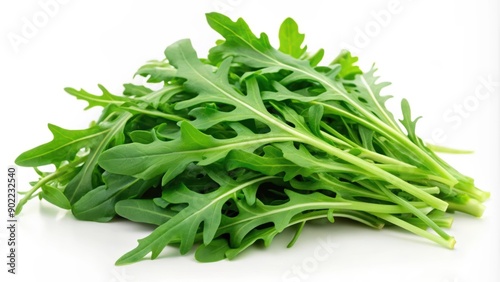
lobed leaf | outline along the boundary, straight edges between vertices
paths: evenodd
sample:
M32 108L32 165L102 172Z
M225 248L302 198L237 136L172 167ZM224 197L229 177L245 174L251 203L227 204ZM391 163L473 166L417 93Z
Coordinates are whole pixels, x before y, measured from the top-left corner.
M164 185L182 172L190 164L194 162L202 166L211 164L222 159L232 150L239 149L247 151L252 151L261 146L270 143L290 140L290 137L271 133L261 134L257 140L254 134L251 134L241 126L239 126L239 132L241 135L228 139L217 139L209 135L204 134L195 128L188 122L181 122L180 128L181 132L180 138L169 141L156 140L148 144L132 143L109 149L100 156L99 165L109 172L119 174L132 176L143 179L149 179L163 174L162 184Z
M88 105L85 110L98 106L103 107L110 105L121 105L130 100L126 97L113 95L103 86L99 84L98 86L102 92L102 96L93 95L82 89L78 90L71 88L65 88L65 91L69 94L81 100L87 101Z
M117 202L114 207L115 210L118 215L127 219L131 221L156 225L161 225L165 223L174 217L178 212L166 208L162 208L157 205L152 199L125 199Z
M300 34L299 32L297 23L291 18L286 18L283 22L280 27L279 34L279 38L280 44L279 51L284 52L282 53L288 54L295 58L299 58L303 56L307 49L307 47L301 48L305 37L304 34Z
M90 191L83 196L73 205L72 210L74 216L79 219L92 221L103 222L109 221L114 218L116 214L115 209L115 204L122 200L139 197L149 189L155 185L158 181L154 179L147 181L127 176L104 173L103 178L105 184Z
M64 194L73 205L75 203L88 192L97 187L94 181L94 175L96 172L98 159L108 146L112 140L118 137L122 134L126 123L133 115L127 112L122 112L114 120L106 124L101 124L105 129L97 142L94 143L89 149L86 162L84 163L79 172L65 187Z
M164 61L151 60L146 64L139 68L135 75L141 75L139 76L147 77L147 81L153 83L168 81L176 76L176 70L168 62Z
M157 228L148 236L140 240L137 247L120 258L115 264L120 265L135 262L141 259L149 253L151 253L151 258L154 260L169 243L176 241L180 242L180 253L184 254L191 249L195 241L195 238L202 223L203 223L203 241L206 245L211 242L217 232L221 218L221 210L224 204L230 199L235 198L235 193L247 187L259 184L272 178L273 177L261 177L250 179L245 179L239 182L230 178L222 172L212 172L212 176L221 186L215 191L205 194L201 197L198 193L192 191L186 186L181 184L167 190L166 199L174 203L186 203L189 205L165 223Z
M360 68L356 65L354 64L358 61L358 57L353 57L349 51L347 50L342 50L340 54L333 60L331 64L338 64L342 67L338 75L340 78L350 80L354 79L356 75L362 74L363 73Z
M94 126L87 129L79 130L68 130L49 123L48 127L53 136L53 140L42 145L36 147L21 154L16 158L15 162L17 165L35 167L45 165L58 163L64 161L69 161L73 160L78 152L83 149L89 147L98 142L102 139L102 136L106 134L106 130L98 126Z

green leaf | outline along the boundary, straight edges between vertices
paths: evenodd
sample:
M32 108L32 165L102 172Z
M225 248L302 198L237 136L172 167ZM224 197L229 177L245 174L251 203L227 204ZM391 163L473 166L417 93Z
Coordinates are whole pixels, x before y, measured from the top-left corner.
M336 217L348 218L379 229L386 221L452 249L455 240L440 228L451 224L442 211L460 211L480 216L485 208L481 203L490 195L476 188L473 179L463 175L437 156L416 134L416 120L412 119L409 102L402 100L403 119L398 123L385 105L388 98L382 92L387 83L379 83L374 68L364 74L356 64L358 59L345 50L329 65L319 65L324 55L323 48L314 54L308 54L297 25L290 17L284 21L279 30L279 49L273 48L266 34L255 35L242 18L234 21L219 13L208 13L208 24L223 37L209 52L208 59L199 58L189 40L181 40L166 48L164 60L146 62L136 73L155 85L153 90L144 85L124 84L123 96L115 96L99 84L102 95L93 95L84 90L66 89L71 95L88 102L88 108L103 106L101 115L91 128L83 130L68 130L48 125L54 137L52 141L21 154L16 161L27 166L55 165L54 172L37 171L39 178L19 203L16 212L20 212L25 202L37 196L63 208L71 208L76 218L104 222L119 215L131 221L157 225L152 234L140 240L137 247L120 258L116 264L135 263L150 254L154 260L167 245L180 245L180 254L185 254L196 244L200 244L195 257L201 261L230 260L260 240L267 247L275 236L287 228L298 225L297 231L289 246L293 245L307 221L335 222Z
M123 130L127 121L132 117L132 114L125 112L120 114L112 121L108 123L102 123L101 125L104 129L98 141L89 148L87 160L83 165L80 171L67 185L64 191L65 196L67 197L71 204L75 203L84 195L96 187L94 181L94 175L96 172L98 158L107 147L112 140L123 134Z
M231 150L238 149L250 151L254 150L262 145L269 143L289 140L290 138L269 133L260 135L260 139L256 139L254 135L250 135L250 131L240 126L237 129L241 135L228 139L216 139L209 135L204 134L195 128L189 122L181 122L181 134L180 138L169 141L156 140L148 144L140 144L136 143L119 146L108 150L102 154L99 160L99 165L109 172L119 174L128 175L144 179L149 179L159 175L163 175L162 183L164 185L182 172L189 164L194 162L202 166L211 164L225 157Z
M15 162L17 165L34 167L39 166L58 163L66 160L70 161L74 159L76 155L81 149L89 147L98 142L106 132L105 130L98 126L94 126L87 129L79 130L68 130L49 123L48 127L53 136L53 140L42 145L36 147L21 154L16 158Z
M273 226L265 228L255 229L247 234L238 246L230 246L228 241L225 240L227 246L224 248L220 247L219 249L211 248L210 245L215 242L215 240L207 246L201 244L200 248L204 247L212 250L212 258L216 259L221 256L220 252L224 251L225 258L232 259L247 249L258 241L263 241L266 248L269 247L276 235L280 234L280 231ZM307 221L324 218L328 214L324 211L314 211L306 213L302 213L298 214L292 218L286 228L298 224L303 224ZM297 233L292 243L297 239L300 233ZM206 258L210 258L210 254L203 254ZM333 216L337 216L336 212ZM198 251L197 249L196 255L198 255ZM222 245L222 242L218 244ZM298 232L300 232L299 228ZM196 256L197 260L198 256Z
M387 122L393 121L392 116L383 107L383 103L387 97L378 96L379 90L388 84L385 83L375 84L377 77L373 76L374 69L365 76L353 82L357 85L361 85L365 90L370 91L368 97L359 97L363 99L353 99L352 95L364 95L355 93L348 93L341 83L333 79L326 74L320 73L313 69L307 61L297 59L273 49L264 33L258 39L252 32L242 18L233 23L228 17L217 13L208 13L207 20L211 27L222 35L226 40L224 43L215 47L210 50L209 58L214 61L218 62L231 55L234 61L239 62L257 68L269 69L270 68L277 72L281 69L283 69L293 72L280 82L286 84L302 80L311 80L319 82L328 92L340 95L341 99L348 103L359 111L361 115L371 121L377 120L376 125L380 124L380 120L371 112L375 112ZM371 111L366 109L366 104L361 100L370 101L367 106L371 106Z
M361 138L362 146L367 149L371 151L376 151L373 144L374 140L374 136L375 132L366 128L362 126L358 126L358 130L360 138Z
M196 235L201 224L203 223L203 241L206 245L211 242L219 226L221 218L221 209L226 202L230 199L234 199L235 193L249 186L257 185L273 177L262 177L237 181L232 179L223 173L212 171L210 176L221 185L216 191L205 194L201 198L199 193L194 192L184 185L179 185L166 190L166 200L172 203L187 203L189 206L182 210L171 219L156 229L148 236L140 240L137 247L120 258L115 264L120 265L138 261L151 252L151 258L154 259L161 253L165 246L175 241L180 241L180 251L182 255L190 250L194 243Z
M151 60L146 64L140 67L136 74L148 78L147 81L148 82L156 83L170 80L176 76L176 71L167 61L163 60L164 61Z
M264 33L258 39L252 32L242 18L233 23L229 18L223 15L215 13L208 13L207 20L211 27L222 35L226 40L224 43L215 47L210 50L209 58L214 61L218 62L227 57L232 55L234 61L242 63L255 68L270 68L276 71L283 69L293 72L280 82L286 84L302 80L309 80L316 81L324 87L326 91L340 95L343 100L360 112L362 117L376 123L375 129L381 130L377 126L381 123L378 117L383 118L385 122L394 122L390 113L383 107L383 103L387 97L383 97L378 94L381 88L385 87L387 83L375 84L377 77L373 76L374 69L369 73L361 77L358 75L354 83L362 88L361 94L353 91L349 93L340 82L333 79L326 74L318 72L310 66L307 61L297 59L273 49ZM362 95L358 99L353 99L353 95ZM371 106L370 110L366 109Z
M154 185L156 181L155 180L147 181L125 176L105 173L103 177L105 184L90 191L78 200L73 206L72 211L75 217L81 220L104 222L111 220L116 214L115 209L115 205L118 201L126 199L133 198L140 196Z
M342 67L338 75L341 78L345 79L350 80L354 79L355 76L363 73L359 67L354 64L358 61L358 57L353 57L349 51L345 50L343 50L332 62L331 64L338 64Z
M209 59L215 62L219 62L232 55L237 51L240 51L245 54L237 61L252 67L256 66L256 62L262 61L272 65L275 62L272 57L267 54L267 51L274 50L269 42L267 35L262 33L260 38L257 38L252 32L244 20L240 18L236 22L232 22L228 17L218 13L209 13L206 15L208 24L215 30L225 37L226 41L210 50ZM240 46L250 47L239 50L235 50Z
M407 131L408 138L413 142L418 145L422 147L424 147L424 145L420 138L417 137L416 130L416 125L417 121L422 117L419 117L412 121L410 105L406 99L402 99L401 103L401 107L403 115L403 119L401 120L400 121Z
M353 80L348 80L347 83L355 85L355 91L350 91L350 94L355 96L362 103L365 108L370 111L386 124L392 127L396 131L400 132L400 129L396 123L393 115L385 106L385 102L393 96L381 96L381 90L391 84L387 82L376 83L379 77L375 75L376 69L372 68L370 71L359 75L356 75Z
M294 100L303 102L324 101L329 101L329 102L343 99L343 96L332 92L323 92L317 95L306 95L291 91L281 84L277 82L273 82L273 86L276 90L276 92L270 91L262 91L262 99L265 100L283 101L288 100Z
M271 127L275 126L276 120L267 111L260 97L260 92L257 83L254 78L247 81L247 96L243 95L228 83L228 73L231 62L230 58L226 59L220 66L216 72L213 72L213 67L201 63L189 40L181 40L170 46L166 49L165 53L170 62L178 68L178 76L187 80L184 84L185 90L194 93L198 94L193 98L176 103L175 109L179 110L205 103L218 103L226 105L232 105L236 108L229 112L213 111L208 114L197 109L193 110L189 113L197 118L193 123L198 129L206 129L222 121L238 121L246 119L255 119Z
M170 106L172 97L178 94L183 92L184 88L180 85L172 84L167 84L162 88L158 90L152 92L147 95L137 98L138 102L144 102L152 106L153 108L162 110L162 107Z
M154 91L149 88L141 85L137 85L130 83L126 83L128 84L123 84L124 88L123 94L126 96L141 97L145 96Z
M88 106L84 109L86 110L96 106L105 107L109 105L121 105L129 100L128 98L121 96L116 96L112 94L103 86L99 84L98 86L102 92L102 96L93 95L82 89L81 90L77 90L73 88L65 88L65 91L69 94L76 97L78 99L83 100L88 102Z
M314 67L315 66L316 66L320 63L323 58L324 54L324 49L319 49L317 52L311 55L307 55L305 58L310 61L310 65Z
M155 204L155 202L151 199L128 199L126 200L122 200L116 203L114 207L117 214L131 221L156 225L161 225L165 223L174 217L178 213L166 208L162 208Z
M258 241L262 240L265 247L269 247L272 241L280 232L274 227L266 227L268 228L255 229L249 232L244 238L238 246L230 246L229 242L225 239L221 238L216 239L207 245L204 244L200 245L195 254L196 259L201 262L213 262L225 259L232 259L247 249ZM319 220L329 217L327 216L347 218L367 225L374 228L379 229L383 227L383 222L371 215L356 211L341 211L330 213L331 210L321 210L304 213L300 213L294 216L286 228L298 224L304 225L303 224L309 221ZM293 237L295 241L298 237Z
M44 185L40 188L42 188L42 193L40 194L42 198L43 198L49 202L63 209L71 209L71 205L67 198L65 196L62 191L54 187L48 185Z
M210 50L209 59L213 62L220 63L224 58L232 57L234 62L240 63L256 69L271 69L276 72L283 69L292 73L280 82L286 84L299 81L314 81L323 87L327 92L338 93L358 117L367 121L377 132L406 147L422 160L429 169L435 171L447 179L458 182L453 173L447 170L441 162L414 144L404 136L394 120L391 113L385 109L384 102L388 97L379 95L379 90L388 84L386 83L374 84L377 79L373 74L373 68L370 73L356 76L355 80L347 80L343 83L325 73L320 72L315 69L306 60L299 60L272 48L267 37L263 32L258 39L252 32L244 20L240 18L235 23L227 17L217 13L209 13L206 18L210 26L224 37L225 41ZM444 210L445 206L442 202L434 206ZM361 88L357 91L352 88L353 83Z
M220 62L229 57L232 57L234 62L241 63L254 68L264 69L265 72L277 72L282 69L288 70L292 72L287 78L290 81L306 80L311 78L310 73L315 73L309 61L297 59L289 55L277 50L272 47L266 34L262 32L259 39L254 35L244 20L240 18L235 22L231 21L228 17L218 13L207 13L207 21L211 27L225 38L224 43L212 48L209 53L209 59L214 62Z
M339 175L332 175L325 173L320 173L315 179L300 181L294 179L289 182L294 189L309 191L330 191L344 199L359 201L359 199L375 199L371 202L383 201L381 202L391 202L388 198L379 191L367 189L358 183L354 183L345 179L341 180Z
M128 134L132 141L133 142L145 144L148 144L152 142L156 139L155 133L150 131L142 130L137 130L133 131Z
M300 145L298 149L290 142L279 143L274 145L283 151L283 157L287 159L295 164L299 166L318 173L323 172L327 172L336 174L343 173L352 173L358 175L367 175L367 172L365 172L356 166L333 160L334 159L318 156L314 156L304 145Z
M279 34L280 46L278 50L286 54L288 54L295 58L300 58L306 51L307 47L301 48L304 40L304 34L299 33L298 26L296 22L292 18L288 18L283 21L280 27Z
M277 232L281 232L290 225L294 217L299 217L309 210L323 210L326 218L329 209L333 209L335 213L349 211L355 211L376 212L380 214L407 213L409 209L396 205L390 205L367 203L363 203L356 201L350 201L337 197L330 197L317 192L306 194L299 193L289 190L285 190L286 196L290 199L281 205L265 205L261 201L257 201L255 205L250 206L244 201L237 201L239 213L236 217L223 217L217 234L230 234L230 246L235 247L240 246L247 235L256 228L264 224L272 223Z
M237 201L239 213L236 217L223 217L221 223L219 230L219 234L230 233L230 245L236 247L240 246L243 240L251 231L257 227L267 223L273 223L276 231L281 232L287 227L294 216L304 211L311 209L315 202L319 204L314 208L321 208L321 203L328 202L333 203L335 199L316 193L307 196L287 190L284 191L289 198L287 202L281 205L264 205L261 201L257 201L254 205L250 206L244 201ZM343 206L347 207L350 204L337 202L339 207Z
M366 173L370 175L378 175L392 184L399 186L405 191L422 199L432 206L441 210L445 210L447 205L445 202L419 190L412 185L337 148L312 135L300 116L286 105L272 103L273 107L281 113L287 121L293 123L296 127L292 128L268 113L262 102L260 96L256 95L258 89L251 79L247 80L247 86L255 88L248 90L248 96L243 96L226 83L230 59L225 59L217 73L212 72L209 66L204 66L197 58L196 54L188 40L182 40L168 47L166 51L166 56L174 66L178 67L178 75L186 79L185 88L199 94L194 98L183 102L185 106L191 106L204 102L214 101L234 105L241 119L241 112L251 112L253 118L269 125L271 131L276 130L283 132L290 138L309 144L359 167ZM339 93L345 101L356 107L368 120L376 121L376 125L385 125L384 130L387 126L370 111L361 105L362 101L357 102L344 91L342 84L312 69L307 62L298 60L282 53L272 48L263 34L259 40L254 36L244 21L240 19L235 23L220 14L207 14L209 23L227 39L223 44L217 46L214 54L221 52L236 55L235 60L242 57L241 63L252 64L247 61L249 55L260 56L258 60L251 60L262 66L277 67L275 66L286 67L295 72L288 76L296 80L304 78L317 80L329 91ZM435 161L417 147L418 152L422 153L430 163L435 164ZM380 108L379 97L375 97L375 110ZM367 77L373 84L376 78L368 74ZM383 84L373 85L376 90L384 86ZM226 113L228 119L232 121L230 113ZM414 145L404 139L405 144ZM366 79L360 78L361 82L365 83ZM370 92L369 97L373 96L374 92Z
M308 108L307 122L312 133L318 137L322 138L321 127L322 117L323 119L324 108L322 105L318 104L312 106Z
M275 147L267 146L263 148L265 153L262 157L249 152L238 150L231 151L226 158L225 162L227 169L231 170L240 167L246 168L267 175L277 175L284 172L283 180L288 181L298 175L306 176L307 177L316 172L316 171L298 165L283 157L283 153ZM248 203L252 204L254 201Z
M315 71L309 61L298 59L275 49L270 45L267 35L263 32L259 39L254 35L244 20L240 18L235 22L231 21L228 17L217 13L208 13L207 20L211 27L225 38L224 43L212 48L209 53L209 60L216 62L220 62L226 58L233 57L234 62L242 63L251 67L261 69L270 69L274 72L284 69L293 72L286 78L288 82L303 80L318 80L328 90L342 91L342 85L334 81Z
M226 258L226 252L231 249L226 239L222 238L217 238L212 241L207 245L203 244L199 246L196 250L195 257L197 261L202 262L214 262L222 260Z
M269 246L274 238L279 232L273 227L269 227L267 228L259 229L255 229L249 232L249 234L244 238L239 246L235 247L231 247L229 243L226 239L222 238L218 238L214 240L207 245L203 244L198 247L195 254L196 259L201 262L213 262L222 260L226 258L228 259L232 259L255 243L260 240L264 241L265 247Z
M256 242L260 240L264 241L264 246L269 248L269 246L276 235L280 233L275 227L270 227L262 229L255 229L250 232L241 242L239 246L231 248L225 252L226 257L231 260L232 259L252 245Z

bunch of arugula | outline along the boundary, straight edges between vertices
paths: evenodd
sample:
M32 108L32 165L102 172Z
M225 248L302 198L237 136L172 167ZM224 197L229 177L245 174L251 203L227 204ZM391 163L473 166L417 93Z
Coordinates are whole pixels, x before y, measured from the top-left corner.
M329 65L320 65L324 52L308 53L296 23L288 17L279 28L279 50L272 47L266 34L255 36L243 20L232 21L224 15L210 12L207 16L208 24L225 38L209 51L208 59L199 59L189 40L180 40L166 48L164 60L148 62L136 72L148 80L142 85L126 84L122 96L113 95L101 85L102 95L94 95L82 90L67 88L69 94L88 102L88 108L103 107L102 116L85 130L68 130L49 124L53 140L21 154L16 161L17 165L34 167L40 177L19 203L18 213L26 202L36 196L72 212L77 219L105 222L119 216L135 222L149 223L158 226L150 235L140 240L137 247L120 258L116 264L136 263L150 253L154 260L167 245L179 244L180 252L185 255L197 243L196 258L200 261L214 261L234 257L260 239L268 245L278 233L292 226L297 228L293 244L307 221L322 219L348 218L375 228L382 228L385 224L395 225L452 249L456 241L441 228L451 226L452 218L444 212L459 211L480 217L489 194L476 188L472 179L461 174L440 158L415 133L416 120L412 118L408 101L401 100L402 120L398 122L384 105L389 96L382 96L381 91L389 83L378 83L374 68L364 73L355 64L358 59L345 50ZM36 167L55 164L55 171L43 172Z

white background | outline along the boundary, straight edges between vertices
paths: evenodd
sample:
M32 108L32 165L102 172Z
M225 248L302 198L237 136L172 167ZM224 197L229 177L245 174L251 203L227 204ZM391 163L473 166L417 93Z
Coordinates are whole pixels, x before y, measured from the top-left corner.
M20 217L19 228L18 276L6 275L6 228L0 228L1 272L2 281L98 281L111 282L162 281L255 281L256 277L264 281L416 281L438 282L500 281L499 134L499 3L493 0L475 1L389 1L252 1L248 0L164 1L60 1L48 11L42 7L50 0L31 1L2 1L0 5L0 55L2 135L1 160L5 171L19 153L51 139L46 123L53 123L69 129L85 128L91 120L96 118L99 110L82 112L86 104L64 93L63 88L69 86L97 93L97 83L102 83L113 93L121 93L123 83L132 81L132 76L139 66L150 59L162 59L165 47L179 39L190 38L202 58L218 37L205 23L204 12L221 11L234 19L243 16L255 32L266 32L276 44L279 25L288 15L297 21L311 52L322 46L326 51L325 63L334 58L341 48L349 48L360 57L360 65L366 70L375 62L382 80L394 83L384 91L394 97L388 106L398 113L400 99L409 98L414 114L423 116L418 125L419 134L426 140L441 145L474 150L472 155L444 156L454 167L475 178L478 186L493 193L483 218L478 219L458 214L449 233L455 236L458 242L455 250L448 250L407 233L389 229L375 231L356 224L341 222L326 226L309 226L292 249L285 249L290 233L278 237L269 249L253 248L233 261L204 264L195 261L192 253L181 257L175 249L168 249L161 259L120 267L114 267L114 260L136 245L136 240L149 234L150 228L124 222L102 224L75 220L71 214L35 200L28 204ZM19 168L20 190L26 190L35 176L31 169ZM328 241L333 252L326 257L314 256ZM7 205L3 191L0 197L1 208ZM35 29L26 26L35 23Z

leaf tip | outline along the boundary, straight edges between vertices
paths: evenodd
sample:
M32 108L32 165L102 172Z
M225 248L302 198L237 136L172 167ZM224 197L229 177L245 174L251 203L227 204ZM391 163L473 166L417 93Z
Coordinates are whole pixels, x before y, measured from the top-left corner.
M73 92L78 91L74 88L70 87L64 87L63 90L68 93L71 94Z

